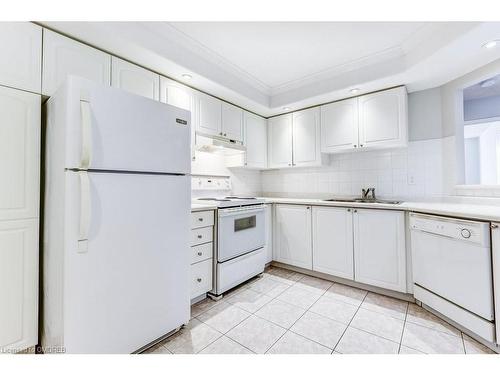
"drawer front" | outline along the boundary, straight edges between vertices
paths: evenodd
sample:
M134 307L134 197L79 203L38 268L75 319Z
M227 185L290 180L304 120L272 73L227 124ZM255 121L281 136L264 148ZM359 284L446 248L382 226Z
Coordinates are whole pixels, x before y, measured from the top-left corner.
M200 212L195 212L191 213L191 229L209 226L213 226L214 224L214 212L212 211L202 211Z
M209 242L212 242L213 238L213 227L211 226L209 227L199 228L191 230L191 246L195 246L201 244Z
M211 290L212 288L212 259L207 259L207 260L197 263L191 266L191 298L197 297Z
M205 260L213 257L213 243L211 242L209 243L208 243L192 247L191 248L191 264L194 264Z

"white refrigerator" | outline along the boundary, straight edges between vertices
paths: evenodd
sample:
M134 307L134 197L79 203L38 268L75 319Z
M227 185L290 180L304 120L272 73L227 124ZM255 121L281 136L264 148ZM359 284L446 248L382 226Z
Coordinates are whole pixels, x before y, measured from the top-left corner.
M189 285L190 145L190 113L182 109L91 82L77 77L71 77L48 101L46 106L47 118L45 154L45 187L43 241L43 289L42 344L44 352L89 353L131 353L170 333L189 321L190 313Z

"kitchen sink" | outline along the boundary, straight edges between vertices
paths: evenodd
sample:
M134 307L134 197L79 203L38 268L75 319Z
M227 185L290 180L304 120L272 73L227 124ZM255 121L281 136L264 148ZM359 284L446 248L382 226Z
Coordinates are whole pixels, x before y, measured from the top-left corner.
M395 205L400 204L403 202L394 200L374 199L352 198L353 199L341 198L332 198L330 199L325 199L324 201L330 202L349 203L372 203L389 204L393 204Z

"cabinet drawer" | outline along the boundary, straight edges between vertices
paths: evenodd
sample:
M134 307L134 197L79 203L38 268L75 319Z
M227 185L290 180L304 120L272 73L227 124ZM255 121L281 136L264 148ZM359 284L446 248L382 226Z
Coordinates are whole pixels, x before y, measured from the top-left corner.
M191 278L191 298L197 297L211 290L212 288L212 259L207 259L207 260L197 263L191 266L191 272L190 276Z
M191 229L209 226L213 226L214 224L214 212L212 211L202 211L200 212L193 212L191 215Z
M211 226L209 227L199 228L191 230L191 246L195 246L201 244L209 242L212 242L213 238L213 227Z
M205 260L213 257L213 243L211 242L209 243L208 243L192 247L191 248L191 264L194 264Z

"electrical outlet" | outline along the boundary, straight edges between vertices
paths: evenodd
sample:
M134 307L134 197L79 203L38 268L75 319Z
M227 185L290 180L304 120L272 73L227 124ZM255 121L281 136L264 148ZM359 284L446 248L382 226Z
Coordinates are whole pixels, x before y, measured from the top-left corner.
M415 175L413 173L409 172L407 177L408 183L408 185L414 185L416 184L415 179Z

